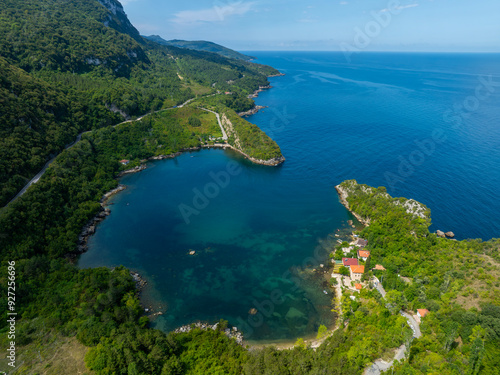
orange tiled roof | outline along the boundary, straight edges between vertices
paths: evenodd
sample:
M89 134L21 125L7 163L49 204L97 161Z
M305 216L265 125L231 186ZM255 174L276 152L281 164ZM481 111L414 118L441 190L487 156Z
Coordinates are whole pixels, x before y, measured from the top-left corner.
M356 285L355 283L355 287L357 290L361 290L362 289L362 285L358 283Z
M370 252L365 250L360 250L359 249L358 254L361 257L368 258L370 256Z
M421 317L425 317L429 312L429 310L425 309L417 309L417 311L420 315Z
M362 265L351 265L350 268L353 273L359 273L363 274L364 272L364 266Z

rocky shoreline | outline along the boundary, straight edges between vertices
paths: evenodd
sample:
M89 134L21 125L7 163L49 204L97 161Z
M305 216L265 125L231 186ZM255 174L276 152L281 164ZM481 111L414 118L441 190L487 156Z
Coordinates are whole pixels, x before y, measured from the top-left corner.
M127 174L130 174L139 172L146 169L148 167L144 164L139 165L141 166L137 166L134 168L120 172L117 176L117 177L121 177Z
M75 250L76 254L80 254L86 252L88 248L87 243L89 237L95 233L96 228L97 224L104 220L108 216L111 214L111 210L108 208L106 206L107 199L113 195L126 189L126 186L120 184L118 187L104 194L100 202L101 207L98 213L91 219L90 219L82 229L78 238L78 243L76 251ZM75 254L69 254L70 256L74 256Z
M249 100L250 99L253 99L258 97L259 93L265 90L272 88L272 86L271 85L268 85L264 86L258 86L260 87L256 90L255 90L253 94L248 95Z
M247 111L236 113L241 117L247 117L255 114L259 112L261 109L268 108L268 106L255 105L252 109L251 109Z
M178 328L173 331L175 333L185 333L189 332L194 329L211 330L217 330L219 323L215 323L213 326L207 323L198 322L192 324L183 326ZM231 328L226 328L223 333L228 337L234 339L239 345L243 345L243 334L238 330L236 326Z
M350 212L354 215L359 222L366 226L369 226L370 222L370 218L364 218L352 210L351 209L347 200L347 198L349 194L341 185L336 185L335 188L339 196L340 201L346 208Z

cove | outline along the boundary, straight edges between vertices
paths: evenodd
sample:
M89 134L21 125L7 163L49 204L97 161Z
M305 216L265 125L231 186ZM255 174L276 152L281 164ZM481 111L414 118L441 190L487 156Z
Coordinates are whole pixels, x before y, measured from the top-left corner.
M153 325L167 332L180 326L200 320L213 322L222 318L241 329L248 340L287 340L314 335L321 323L331 328L335 321L331 303L333 292L324 293L326 276L312 271L328 261L326 250L336 244L336 237L327 235L344 226L343 234L347 234L346 221L352 218L339 202L334 188L327 183L311 185L310 180L298 178L293 166L269 167L252 164L231 151L203 150L184 154L174 159L151 163L145 171L121 178L121 182L128 188L110 200L112 213L99 227L96 233L89 241L89 251L81 256L79 267L117 266L123 265L140 273L150 284L142 296L143 304L163 313L154 320ZM181 208L188 206L197 212L186 219ZM226 175L231 177L218 185L214 181ZM252 316L251 309L256 309L258 313Z

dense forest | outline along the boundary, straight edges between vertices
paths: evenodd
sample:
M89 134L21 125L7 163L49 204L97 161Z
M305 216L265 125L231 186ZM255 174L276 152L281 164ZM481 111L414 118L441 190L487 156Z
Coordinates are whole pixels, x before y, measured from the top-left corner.
M21 2L9 0L0 4L0 100L3 108L0 114L0 206L4 206L30 178L39 171L48 159L58 153L82 131L101 128L153 111L178 105L195 96L202 86L205 93L233 91L234 101L227 104L236 110L251 108L254 104L246 98L261 85L267 84L267 76L278 73L273 68L240 60L233 60L214 53L197 51L162 45L143 39L128 20L120 4L113 0L99 2L95 0Z
M346 182L351 192L348 198L351 209L372 222L360 234L369 240L370 262L383 265L387 271L374 271L389 292L384 300L377 291L366 288L356 295L346 289L340 297L338 326L334 332L319 332L325 341L315 350L299 339L292 350L244 348L225 334L226 323L221 321L216 330L193 329L184 333L166 333L149 328L131 273L123 267L80 270L72 264L78 253L82 228L103 209L100 202L104 194L118 185L116 177L122 170L139 165L146 159L160 155L172 155L187 148L209 144L223 136L214 115L199 108L211 109L224 116L230 144L254 158L271 159L282 155L277 144L256 127L237 116L236 112L253 107L248 95L267 82L267 76L278 73L272 68L207 52L164 46L142 38L130 23L117 0L32 1L6 0L0 4L0 201L0 286L6 292L10 275L8 265L14 263L16 279L16 339L18 373L172 374L359 374L377 358L390 358L395 348L404 343L411 345L407 358L394 366L394 373L498 374L500 366L499 241L450 241L429 233L430 215L427 210L423 219L405 211L404 200L388 197L383 188L375 189ZM414 340L405 320L393 309L386 308L389 303L402 309L428 308L431 312L422 325L423 337ZM4 205L54 155L58 155L41 179L16 201ZM0 343L3 349L9 347L8 324L5 319L0 322ZM76 351L82 356L70 362L74 371L57 362L59 358L74 358ZM61 151L80 134L82 139L71 148ZM1 293L0 304L8 307L7 294ZM12 371L2 357L0 371ZM193 98L188 106L173 108ZM131 160L126 168L119 160Z

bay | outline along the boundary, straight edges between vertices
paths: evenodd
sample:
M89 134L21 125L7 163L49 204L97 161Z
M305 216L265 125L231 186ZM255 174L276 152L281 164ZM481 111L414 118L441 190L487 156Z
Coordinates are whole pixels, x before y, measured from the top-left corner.
M89 251L81 256L79 267L116 266L122 264L140 273L149 280L149 287L143 296L143 303L165 313L155 319L153 325L166 331L199 320L213 322L223 318L244 331L247 339L262 342L284 340L313 336L320 324L334 326L336 316L330 311L332 295L323 293L324 276L312 271L326 262L327 250L335 244L333 233L348 233L347 220L353 218L338 201L334 186L347 178L374 186L386 186L391 195L413 198L427 205L432 210L433 230L454 231L458 238L493 238L500 233L498 189L500 181L500 54L414 54L362 53L347 61L342 53L294 52L250 52L262 63L274 66L287 76L270 78L273 88L261 93L256 103L269 107L248 119L278 142L287 161L277 168L253 165L231 151L209 150L183 154L175 159L152 163L146 171L121 178L127 189L112 199L112 215L103 222L89 242Z

